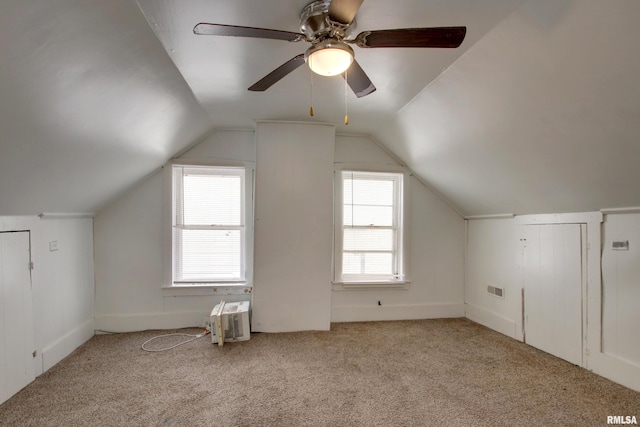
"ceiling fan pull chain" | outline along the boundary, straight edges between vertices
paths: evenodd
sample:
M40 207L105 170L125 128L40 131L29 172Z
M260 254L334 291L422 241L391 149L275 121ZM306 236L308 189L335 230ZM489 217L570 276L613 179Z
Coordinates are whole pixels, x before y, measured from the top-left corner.
M311 104L309 112L311 117L315 116L314 115L313 100L313 75L314 73L309 68L310 80L310 97L311 101L310 104Z
M345 97L345 116L344 121L345 125L349 125L348 110L348 73L345 69L344 75L344 79Z

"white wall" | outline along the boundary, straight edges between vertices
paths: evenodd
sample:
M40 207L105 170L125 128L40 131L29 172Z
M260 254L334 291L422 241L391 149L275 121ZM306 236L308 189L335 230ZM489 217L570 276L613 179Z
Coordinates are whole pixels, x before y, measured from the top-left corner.
M411 282L405 288L345 289L335 284L333 288L331 320L335 322L456 317L464 317L464 220L441 199L412 176L408 185L407 207L408 211L407 236L409 240L408 255L408 278ZM397 161L389 155L373 140L366 136L340 136L336 137L335 162L371 166L398 165Z
M163 329L199 325L225 291L210 288L181 290L163 289L163 173L158 172L98 213L95 219L96 291L96 329L122 331L158 328ZM359 290L333 290L331 297L330 321L344 321L452 317L464 317L464 220L415 178L411 178L409 199L410 219L410 256L409 263L411 284L405 289ZM223 160L255 162L255 133L250 130L220 130L179 157L196 161ZM368 137L337 135L335 149L335 161L340 163L397 164L395 160L378 147L377 143ZM331 288L331 270L326 272L326 287ZM247 298L251 296L224 296L229 301ZM379 299L383 306L376 305Z
M640 334L638 328L640 321L640 213L606 215L603 230L602 270L603 276L603 352L611 356L628 361L640 367ZM629 241L629 251L612 250L612 241Z
M521 244L522 233L521 226L516 224L513 219L484 219L467 221L467 246L465 292L466 317L515 339L522 340L521 303L522 276L520 272ZM486 287L490 285L504 289L504 299L488 294Z
M196 289L167 289L166 275L165 250L171 235L165 236L163 215L166 203L171 203L170 199L165 201L165 181L162 169L143 181L97 214L95 220L96 292L96 329L107 331L129 331L151 329L167 329L201 325L212 309L220 300L233 301L250 299L250 295L225 295L224 290L207 287ZM255 161L255 141L254 132L249 130L217 131L178 158L203 162L220 160Z
M35 375L39 375L57 363L94 335L93 311L94 299L93 218L57 215L40 218L35 216L13 217L0 217L0 231L19 230L29 230L31 235L31 255L34 266L32 274L34 341L37 356L34 360ZM57 250L50 251L50 242L57 242Z
M637 332L637 327L640 323L640 312L637 308L637 303L640 299L640 252L636 246L640 240L640 213L605 215L603 225L588 220L587 243L590 248L587 253L587 292L583 296L583 316L587 317L583 323L586 328L584 365L587 369L632 388L640 391L640 337ZM524 237L522 217L497 219L476 219L468 221L465 289L466 317L516 339L522 340L522 301L520 292L522 288L522 247L520 239ZM505 297L502 301L487 293L487 284L505 288ZM630 251L613 251L610 244L614 240L629 240ZM557 215L533 215L529 217L552 217ZM591 214L574 214L578 216L598 216Z

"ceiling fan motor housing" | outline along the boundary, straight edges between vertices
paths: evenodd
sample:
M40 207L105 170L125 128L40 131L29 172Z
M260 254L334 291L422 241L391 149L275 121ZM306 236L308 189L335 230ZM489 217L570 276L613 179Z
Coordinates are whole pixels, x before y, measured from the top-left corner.
M355 19L347 25L331 21L328 12L331 0L317 0L308 4L301 13L300 18L300 23L301 32L305 34L312 43L317 43L326 38L335 38L342 39L352 32L356 28Z

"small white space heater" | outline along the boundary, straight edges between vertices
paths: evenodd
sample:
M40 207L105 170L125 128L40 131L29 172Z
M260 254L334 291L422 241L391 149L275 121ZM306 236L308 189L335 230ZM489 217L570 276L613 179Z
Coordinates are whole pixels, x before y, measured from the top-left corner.
M216 343L220 346L224 346L224 342L230 342L245 341L250 339L250 332L249 313L250 303L247 301L228 303L224 301L214 307L210 315L212 343Z

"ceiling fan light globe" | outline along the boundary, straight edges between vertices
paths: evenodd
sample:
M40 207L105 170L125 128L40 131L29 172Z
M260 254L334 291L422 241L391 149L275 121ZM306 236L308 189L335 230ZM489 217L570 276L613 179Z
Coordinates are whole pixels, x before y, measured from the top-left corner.
M354 59L352 50L347 45L345 50L345 46L339 45L337 46L329 46L318 49L311 49L307 56L307 61L310 68L314 73L325 76L333 76L341 74L349 68Z

